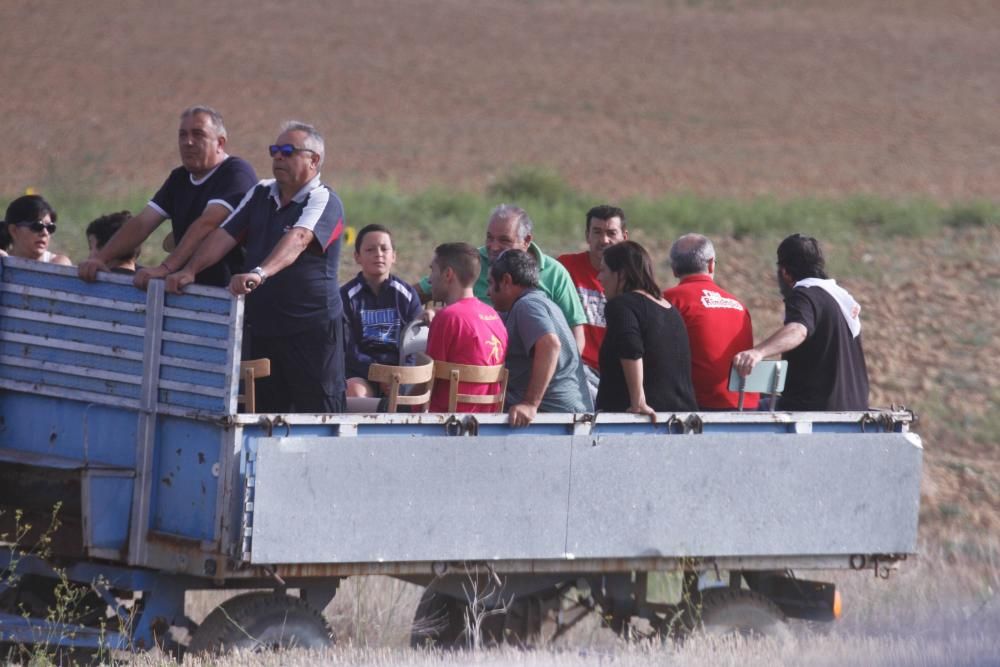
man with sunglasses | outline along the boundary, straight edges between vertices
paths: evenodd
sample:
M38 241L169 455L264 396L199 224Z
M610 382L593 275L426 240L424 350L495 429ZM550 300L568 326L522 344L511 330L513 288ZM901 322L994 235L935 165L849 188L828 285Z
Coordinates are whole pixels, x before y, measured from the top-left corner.
M285 124L275 144L269 147L274 178L262 180L248 192L226 221L204 241L184 268L166 278L166 290L177 293L195 280L195 275L240 244L246 249L246 271L233 276L229 288L234 295L247 295L243 347L244 358L270 358L272 375L258 381L256 406L259 412L300 412L323 413L343 411L345 404L345 381L341 299L338 282L338 266L344 220L343 204L333 190L319 180L324 156L324 140L312 125L293 121Z
M78 269L80 277L92 282L99 271L108 271L115 258L131 255L165 219L170 219L175 247L160 266L143 268L135 274L134 285L144 290L151 279L163 278L184 265L207 236L216 229L257 181L253 168L241 158L230 156L225 151L227 135L221 114L208 106L193 106L182 112L178 138L179 149L182 165L173 170L159 190L139 214L131 217L103 248L95 251ZM237 248L229 254L197 275L198 284L226 287L233 273L242 269L242 254Z

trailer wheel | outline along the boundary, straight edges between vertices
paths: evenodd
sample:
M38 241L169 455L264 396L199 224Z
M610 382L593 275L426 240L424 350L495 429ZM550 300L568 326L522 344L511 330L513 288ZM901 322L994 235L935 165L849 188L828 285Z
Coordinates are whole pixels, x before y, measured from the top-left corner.
M411 646L415 648L434 647L454 649L467 647L465 620L466 604L452 597L431 591L425 590L417 606L411 631Z
M210 613L198 627L187 649L195 653L207 652L219 653L237 649L258 651L291 648L323 649L333 644L333 633L321 613L309 606L304 600L281 593L260 592L244 594L227 600Z
M423 647L435 647L449 649L463 649L469 646L466 616L468 605L463 601L435 592L425 591L417 607L411 633L411 646L416 648ZM487 616L481 624L482 642L488 645L507 644L523 648L533 644L541 634L542 623L547 611L546 603L540 596L531 595L513 599L505 613Z
M706 634L716 636L737 635L745 637L763 637L777 639L785 639L791 636L784 615L778 606L765 596L747 589L723 588L702 590L700 605L691 605L684 610L684 624L690 631L701 631Z

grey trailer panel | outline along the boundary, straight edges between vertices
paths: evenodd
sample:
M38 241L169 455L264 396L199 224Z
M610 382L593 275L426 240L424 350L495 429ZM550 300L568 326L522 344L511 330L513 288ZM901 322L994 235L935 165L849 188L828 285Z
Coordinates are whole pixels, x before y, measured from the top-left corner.
M250 560L255 563L312 563L564 558L571 438L527 436L322 438L304 437L257 439Z
M623 436L598 436L574 443L572 490L568 526L567 552L577 558L606 558L640 556L747 556L915 553L922 452L918 435L906 434L743 434L701 434L652 439Z
M464 560L577 560L676 557L798 557L915 552L922 448L918 436L907 434L722 434L677 435L642 438L627 435L589 436L370 437L346 439L327 437L259 438L254 468L250 558L253 563L379 563Z

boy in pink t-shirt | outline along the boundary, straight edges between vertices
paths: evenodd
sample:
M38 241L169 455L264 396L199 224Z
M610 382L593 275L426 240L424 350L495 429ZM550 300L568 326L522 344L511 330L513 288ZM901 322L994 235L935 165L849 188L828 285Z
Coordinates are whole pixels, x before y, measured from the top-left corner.
M504 364L507 345L507 331L497 312L474 296L473 286L480 273L478 249L466 243L447 243L437 247L430 268L431 293L433 300L449 304L433 317L428 335L427 354L435 360L479 366L495 366ZM446 412L448 407L449 386L447 381L437 380L433 389L429 407L429 412ZM488 394L499 390L499 386L468 383L460 383L459 393ZM493 406L458 403L458 412L485 412L493 410Z

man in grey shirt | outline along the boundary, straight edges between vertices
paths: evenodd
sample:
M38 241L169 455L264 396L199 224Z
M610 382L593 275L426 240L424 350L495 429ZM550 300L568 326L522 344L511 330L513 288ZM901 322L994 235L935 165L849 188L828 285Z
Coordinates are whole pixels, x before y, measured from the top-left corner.
M503 252L490 266L488 296L503 318L508 332L508 344L505 364L509 373L507 400L509 423L513 426L524 426L531 423L538 412L584 413L593 411L593 404L574 336L561 310L538 287L538 264L531 254L522 250L511 249Z

